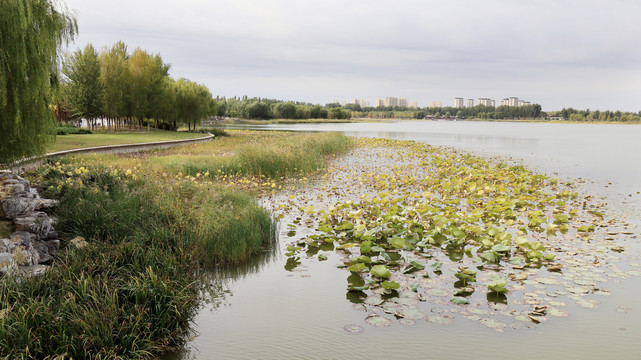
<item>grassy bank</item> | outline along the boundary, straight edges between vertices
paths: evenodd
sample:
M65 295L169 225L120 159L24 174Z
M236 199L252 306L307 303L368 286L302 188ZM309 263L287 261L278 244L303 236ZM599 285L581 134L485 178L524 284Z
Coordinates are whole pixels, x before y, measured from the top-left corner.
M56 137L56 141L46 151L51 152L81 148L98 146L153 142L162 141L179 140L190 139L204 136L204 134L182 132L164 131L153 131L145 132L121 132L85 134L78 134L60 135Z
M313 139L304 135L237 132L231 137L212 142L146 153L135 156L91 155L63 158L60 162L43 166L31 178L41 187L43 196L61 200L54 214L60 219L56 227L62 238L61 251L50 270L41 276L17 281L8 277L0 278L0 355L9 358L42 358L58 356L66 358L149 358L182 343L198 305L199 273L203 266L241 263L273 242L271 216L249 196L224 181L222 177L199 173L192 175L182 174L180 170L195 168L204 156L213 163L245 154L238 162L242 167L252 163L250 172L297 175L315 170L323 161L304 167L287 154L296 154L301 164L307 164L305 145L320 157L349 147L349 140L334 136ZM69 241L77 236L85 237L86 243ZM245 147L255 151L255 158L248 152ZM286 147L275 153L274 146Z

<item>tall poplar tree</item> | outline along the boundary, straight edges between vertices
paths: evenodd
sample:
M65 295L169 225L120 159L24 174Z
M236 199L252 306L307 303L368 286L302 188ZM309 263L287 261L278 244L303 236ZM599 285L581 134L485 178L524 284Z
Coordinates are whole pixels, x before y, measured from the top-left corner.
M85 118L93 128L95 124L95 119L103 114L103 87L100 81L101 69L97 51L90 43L82 50L78 50L71 55L65 62L63 66L63 73L66 77L62 93L66 103L75 118Z
M120 40L109 49L103 52L100 56L101 71L100 72L100 80L103 90L103 109L104 113L108 118L119 121L131 114L131 103L129 95L131 85L130 80L129 65L128 67L129 56L127 52L127 46Z
M77 31L77 24L74 15L65 10L62 5L53 0L0 0L0 163L7 163L25 157L43 153L47 145L55 138L55 117L51 107L53 103L52 97L58 82L58 71L59 49L63 44L72 40Z

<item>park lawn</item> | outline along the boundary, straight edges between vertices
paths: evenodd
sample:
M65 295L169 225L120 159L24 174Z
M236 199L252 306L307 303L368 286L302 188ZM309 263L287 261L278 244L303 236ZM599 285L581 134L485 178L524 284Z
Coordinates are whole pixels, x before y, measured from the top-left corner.
M46 151L53 152L81 148L110 145L141 143L164 141L179 140L196 138L205 136L206 134L169 131L153 131L129 132L97 133L91 134L80 134L60 135L56 136L55 143L50 146Z

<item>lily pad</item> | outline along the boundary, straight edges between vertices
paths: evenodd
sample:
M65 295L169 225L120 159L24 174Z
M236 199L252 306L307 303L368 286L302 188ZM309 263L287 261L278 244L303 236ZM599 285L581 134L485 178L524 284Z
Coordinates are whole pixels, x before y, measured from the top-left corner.
M347 333L354 334L362 333L364 332L364 328L358 325L354 324L344 325L344 329Z
M369 315L364 321L371 325L377 327L386 327L391 325L393 323L390 319L383 317L379 315Z
M450 303L451 302L458 305L465 305L470 303L470 302L467 298L463 297L454 297L450 299Z
M384 289L393 290L395 290L400 288L400 284L396 283L398 282L390 281L385 281L381 284Z
M370 272L373 276L383 279L387 279L391 277L391 274L389 270L386 266L382 265L376 265L374 266L373 266Z

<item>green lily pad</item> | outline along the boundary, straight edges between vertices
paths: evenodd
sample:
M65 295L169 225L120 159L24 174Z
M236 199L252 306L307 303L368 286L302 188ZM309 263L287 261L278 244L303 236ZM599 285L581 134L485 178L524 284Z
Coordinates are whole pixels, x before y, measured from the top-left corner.
M384 289L393 290L395 290L400 288L400 284L396 283L398 282L390 281L385 281L381 284Z
M365 263L356 263L348 268L349 271L352 272L356 272L365 270L367 267Z
M463 297L454 297L450 299L450 303L451 302L455 304L462 305L469 304L470 302L467 298Z
M383 279L387 279L391 277L391 274L388 268L384 265L377 265L373 266L370 272L373 276Z

